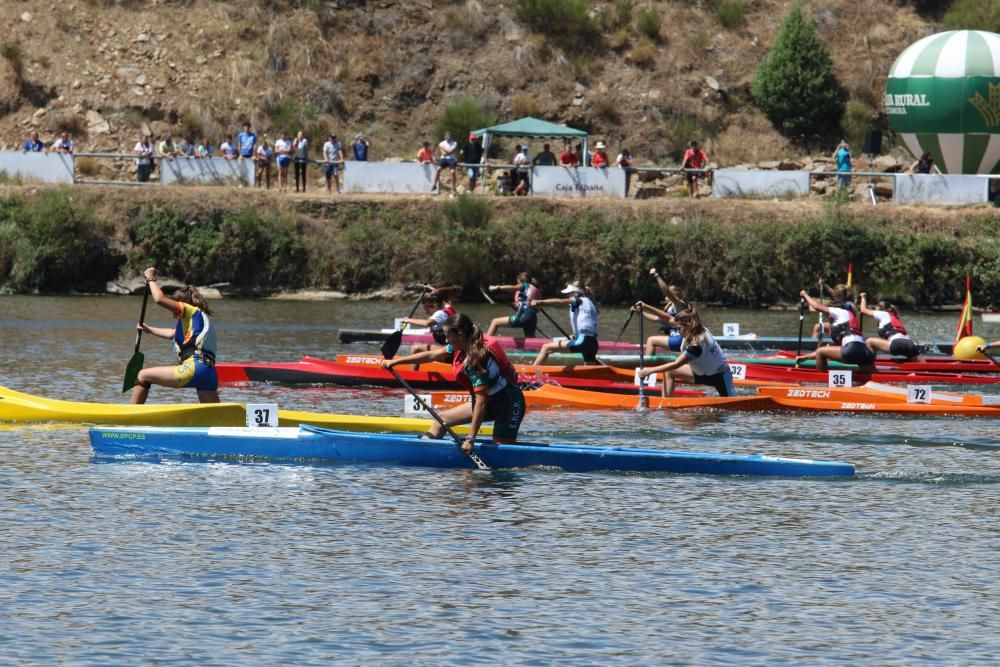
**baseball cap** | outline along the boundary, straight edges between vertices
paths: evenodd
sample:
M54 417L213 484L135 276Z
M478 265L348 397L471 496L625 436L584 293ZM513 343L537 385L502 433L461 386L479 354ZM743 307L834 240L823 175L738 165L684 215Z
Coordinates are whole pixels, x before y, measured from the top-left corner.
M470 139L468 140L474 140L478 138L478 135L474 133L470 133L468 138Z

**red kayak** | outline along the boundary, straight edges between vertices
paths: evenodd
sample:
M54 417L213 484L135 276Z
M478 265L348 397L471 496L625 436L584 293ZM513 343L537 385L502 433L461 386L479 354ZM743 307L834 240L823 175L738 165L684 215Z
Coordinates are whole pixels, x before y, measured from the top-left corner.
M871 381L886 383L919 384L1000 384L1000 375L995 374L938 372L929 371L919 372L904 370L881 370L869 374L861 373L855 370L851 373L854 384L861 384ZM799 368L754 363L750 364L730 364L745 366L746 379L774 381L788 383L828 384L829 380L828 372L821 372L813 368Z
M953 357L932 357L922 361L908 361L888 356L881 355L876 358L876 367L891 370L902 370L919 372L923 371L965 373L999 373L1000 369L992 362L986 359L957 359ZM770 361L786 363L796 357L795 351L779 350L775 355L765 356L754 359L754 363L766 364ZM807 362L807 368L812 366L814 362Z

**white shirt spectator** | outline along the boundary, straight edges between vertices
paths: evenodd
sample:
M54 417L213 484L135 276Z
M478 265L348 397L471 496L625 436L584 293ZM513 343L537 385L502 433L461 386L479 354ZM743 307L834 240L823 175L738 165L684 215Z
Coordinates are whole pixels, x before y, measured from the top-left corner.
M227 159L234 159L238 157L238 152L235 146L228 141L224 141L220 147L220 151L221 155Z
M135 145L134 152L137 154L136 165L149 165L152 161L150 156L152 155L153 149L151 142L145 142L140 141Z

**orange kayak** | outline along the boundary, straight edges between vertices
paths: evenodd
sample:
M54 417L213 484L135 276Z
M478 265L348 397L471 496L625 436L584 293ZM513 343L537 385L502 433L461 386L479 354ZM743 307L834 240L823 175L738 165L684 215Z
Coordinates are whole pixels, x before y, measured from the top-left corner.
M887 414L903 414L927 416L967 416L1000 417L1000 410L993 407L962 405L950 405L897 402L876 402L860 395L854 401L826 400L817 400L775 397L769 397L778 406L800 410Z
M847 388L771 386L758 388L758 395L781 399L787 399L801 401L834 402L902 403L909 402L907 387L885 385L873 381L859 387ZM929 403L912 403L916 405L982 407L1000 411L1000 396L940 392L932 389L929 396Z

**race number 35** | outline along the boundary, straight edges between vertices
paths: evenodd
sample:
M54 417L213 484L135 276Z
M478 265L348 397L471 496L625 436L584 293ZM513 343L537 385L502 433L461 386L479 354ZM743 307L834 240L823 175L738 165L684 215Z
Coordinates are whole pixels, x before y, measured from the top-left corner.
M246 426L249 428L272 427L277 427L279 423L278 414L278 404L247 404L246 413Z
M835 388L844 388L852 386L852 371L846 370L828 371L828 386Z

